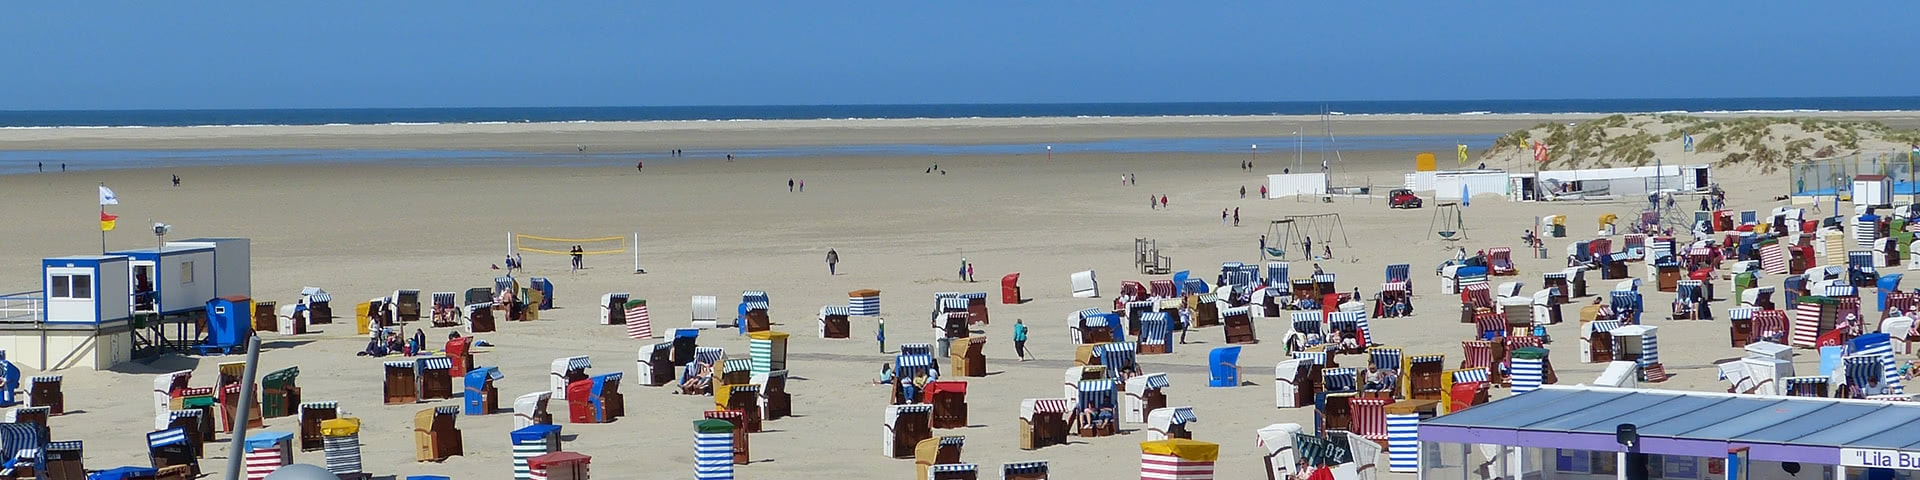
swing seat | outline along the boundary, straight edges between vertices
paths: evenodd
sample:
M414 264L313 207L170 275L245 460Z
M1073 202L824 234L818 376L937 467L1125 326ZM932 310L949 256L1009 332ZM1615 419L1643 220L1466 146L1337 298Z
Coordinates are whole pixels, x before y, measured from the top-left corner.
M1440 231L1436 233L1444 239L1452 239L1457 232L1453 231Z
M1284 249L1272 248L1270 247L1265 249L1268 256L1278 258L1286 258L1286 252Z

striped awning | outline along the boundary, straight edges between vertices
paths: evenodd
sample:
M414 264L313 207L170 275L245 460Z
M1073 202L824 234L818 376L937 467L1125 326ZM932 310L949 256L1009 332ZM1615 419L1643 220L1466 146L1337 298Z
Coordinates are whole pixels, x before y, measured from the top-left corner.
M1091 316L1083 317L1082 323L1087 327L1097 328L1109 326L1107 317L1103 315L1093 315Z
M1370 362L1384 370L1398 370L1401 365L1402 351L1397 348L1374 348L1368 350L1369 358Z
M725 349L717 347L696 347L695 356L695 362L709 365L713 365L721 361L725 355Z
M1404 292L1409 290L1409 286L1407 282L1401 281L1396 281L1392 282L1387 282L1382 284L1381 289L1384 292L1390 291L1397 292Z
M193 410L169 410L169 420L177 420L183 418L196 418L202 416L202 410L195 409Z
M1032 412L1027 412L1029 417L1031 413L1066 413L1071 411L1074 405L1070 399L1053 399L1034 399L1032 402Z
M1293 358L1298 359L1308 360L1309 364L1314 365L1326 365L1328 357L1326 352L1322 351L1305 351L1303 352L1293 352Z
M1246 306L1240 306L1238 307L1231 307L1220 311L1219 314L1224 317L1249 316L1251 311L1250 307Z
M31 450L37 451L41 447L44 440L41 436L41 426L36 424L19 423L0 424L0 459L7 459L16 458L20 452Z
M557 367L564 366L564 370L568 371L575 370L584 370L592 367L590 357L586 356L576 356L557 360L554 365Z
M756 300L764 302L769 301L769 296L767 292L759 290L744 290L742 293L742 297L743 301L752 301Z
M941 436L938 443L941 447L962 447L965 443L965 436Z
M1414 355L1407 360L1411 363L1440 363L1444 362L1444 355L1430 355Z
M1111 379L1094 379L1092 380L1083 380L1079 381L1078 386L1079 392L1084 393L1106 391L1113 391L1115 388L1115 381Z
M820 316L851 316L851 309L847 306L829 305L827 306L823 306L820 312Z
M907 343L900 345L902 355L903 354L912 354L929 355L932 350L932 343Z
M416 361L384 361L383 366L390 368L401 368L412 369L416 365Z
M1125 307L1130 312L1136 309L1145 309L1150 310L1156 308L1157 304L1155 301L1149 300L1144 300L1140 301L1134 301L1126 302Z
M300 409L338 409L338 402L334 401L324 401L322 402L307 402L300 405Z
M960 292L935 292L933 295L936 301L947 298L956 298L960 296Z
M447 370L452 368L452 363L450 358L446 357L428 357L417 360L419 368L429 370Z
M1472 368L1468 369L1456 370L1452 372L1453 381L1456 383L1469 383L1476 382L1483 383L1489 381L1489 375L1487 370L1483 368Z
M932 365L932 359L931 355L923 354L903 354L896 357L896 367L927 367Z
M1006 463L1002 465L1002 469L1003 475L1024 474L1044 474L1049 472L1049 463L1046 461L1031 461L1029 462Z
M1170 383L1169 376L1164 373L1156 373L1145 376L1145 384L1147 389L1162 389L1170 387Z
M57 441L48 443L45 450L51 452L78 452L83 451L83 443L79 440L69 440L67 441Z
M764 310L762 311L770 310L770 306L768 302L764 301L755 300L753 301L742 302L746 309L750 311L755 310Z
M720 370L723 374L744 371L750 371L752 367L752 359L728 359L724 361Z
M968 309L969 303L968 299L956 297L940 298L938 305L942 311L964 311Z
M1212 293L1207 293L1199 295L1199 301L1203 303L1213 303L1218 301L1218 294Z
M1821 295L1829 297L1853 297L1858 296L1858 288L1852 285L1842 284L1832 284L1826 285Z
M977 464L966 463L964 464L936 464L931 466L929 471L938 473L947 472L972 472L977 471Z
M1172 413L1171 420L1172 424L1177 425L1197 422L1197 417L1194 411L1191 407L1176 407L1170 409Z
M959 294L957 297L971 300L974 299L979 299L983 300L988 298L988 294L985 292L968 292Z
M893 405L888 407L900 413L925 413L930 412L932 405L928 404L908 404L904 405Z
M1322 381L1325 392L1349 392L1357 390L1356 375L1355 368L1330 368L1322 371Z
M1752 313L1759 309L1756 307L1734 307L1729 310L1729 318L1732 320L1748 320L1752 318Z
M59 383L63 381L63 376L57 375L51 375L49 376L35 376L30 378L29 385L36 383Z
M185 430L179 426L166 429L147 434L148 445L150 449L179 444L187 444L188 440ZM37 437L38 433L37 429L29 428L33 435ZM9 435L13 432L7 431L0 431L0 435Z
M1312 275L1312 280L1316 283L1331 283L1335 282L1336 275L1332 273L1323 273Z
M458 415L461 409L461 406L442 406L440 407L435 407L434 411L436 415Z

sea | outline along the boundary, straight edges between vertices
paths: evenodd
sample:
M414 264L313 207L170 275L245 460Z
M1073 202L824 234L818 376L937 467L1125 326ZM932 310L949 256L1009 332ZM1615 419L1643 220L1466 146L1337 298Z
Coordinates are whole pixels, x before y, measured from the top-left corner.
M1920 97L1701 98L1687 99L1593 99L1112 103L722 106L408 108L0 111L0 129L115 128L303 125L399 125L669 121L753 121L762 120L1073 117L1087 118L1294 115L1366 116L1371 115L1542 115L1604 113L1715 113L1790 114L1841 111L1920 111ZM68 170L145 167L327 162L492 163L504 165L589 165L649 159L678 160L659 152L560 152L285 149L44 151L10 149L0 142L0 174L35 172L47 165L64 164ZM721 151L686 151L685 159L734 156L919 155L1041 154L1048 148L1057 153L1210 153L1260 151L1397 150L1446 147L1460 142L1477 149L1493 143L1493 135L1443 136L1355 136L1297 138L1284 134L1275 137L1104 140L1074 143L953 145L892 144L772 147ZM1264 150L1252 146L1272 145Z

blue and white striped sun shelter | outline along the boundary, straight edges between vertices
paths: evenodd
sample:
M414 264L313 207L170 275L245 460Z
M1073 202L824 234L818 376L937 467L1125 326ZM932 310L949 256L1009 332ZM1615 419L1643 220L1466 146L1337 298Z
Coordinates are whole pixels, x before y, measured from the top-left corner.
M1356 372L1354 368L1339 367L1341 368L1330 368L1322 370L1322 383L1324 391L1330 393L1357 391Z
M730 423L724 420L703 419L695 421L694 445L695 449L695 478L699 480L733 480L733 430ZM722 424L727 424L723 429Z
M1855 354L1864 355L1870 355L1878 358L1883 370L1881 378L1884 383L1885 394L1898 395L1904 395L1904 388L1901 375L1899 374L1898 363L1893 350L1890 336L1885 333L1872 333L1863 335L1854 339L1849 342L1849 347Z
M1101 345L1098 349L1098 355L1105 369L1107 378L1116 378L1122 375L1126 370L1137 370L1136 356L1137 344L1133 342L1114 342Z
M1285 288L1290 278L1290 266L1289 262L1277 261L1266 263L1266 285L1270 288L1278 287Z
M850 295L848 299L847 307L851 315L862 316L879 316L881 312L881 301L879 292L876 290L864 290L850 293L863 293L863 295Z
M1387 453L1390 472L1401 473L1417 473L1419 464L1419 442L1417 434L1420 417L1418 413L1401 414L1387 413L1386 418L1388 438Z
M560 425L542 425L536 424L510 431L513 477L517 480L529 480L534 477L528 461L534 457L560 451Z
M42 435L42 428L39 424L25 423L0 423L0 459L6 462L0 466L0 473L11 473L15 468L23 465L32 467L35 472L44 472L44 449L47 440ZM184 433L179 440L185 442Z
M1394 264L1388 265L1385 269L1385 282L1410 282L1410 274L1411 268L1410 264Z
M1544 383L1544 359L1521 356L1514 356L1511 360L1511 393L1516 394L1531 392L1538 389Z
M1329 327L1337 331L1357 331L1366 342L1374 342L1365 311L1338 311L1327 314Z

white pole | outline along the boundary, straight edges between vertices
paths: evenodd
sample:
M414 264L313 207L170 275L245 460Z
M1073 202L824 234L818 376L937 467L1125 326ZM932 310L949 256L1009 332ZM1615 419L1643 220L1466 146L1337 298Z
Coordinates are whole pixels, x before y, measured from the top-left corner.
M632 236L633 240L631 247L633 251L634 273L642 273L643 271L640 264L638 249L638 235L635 231Z

